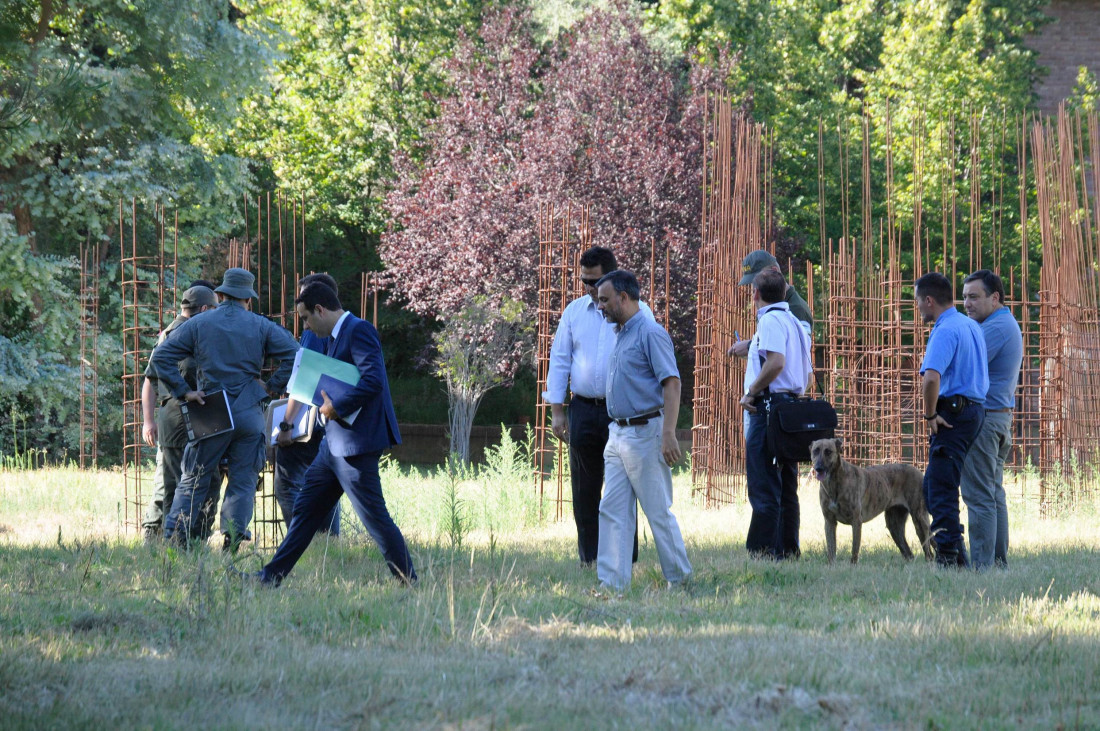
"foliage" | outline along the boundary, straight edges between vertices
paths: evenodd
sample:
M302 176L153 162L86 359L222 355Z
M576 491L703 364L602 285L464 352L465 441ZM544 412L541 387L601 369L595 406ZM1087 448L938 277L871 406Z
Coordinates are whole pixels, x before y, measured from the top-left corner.
M968 113L986 110L985 121L1030 108L1039 71L1034 55L1023 42L1044 23L1041 0L1009 0L990 4L981 0L854 0L839 4L808 0L781 4L762 0L673 0L655 5L649 15L651 26L707 59L727 44L740 55L732 80L734 89L751 95L753 114L775 132L775 236L781 254L818 258L818 123L824 123L825 211L826 237L839 238L847 224L838 214L847 191L837 182L842 165L837 136L856 151L861 143L861 114L870 112L879 123L873 130L876 159L872 170L874 191L883 191L887 113L895 126L889 145L894 156L896 190L886 193L903 216L911 207L914 188L912 154L913 136L921 133L938 142L953 116L964 130ZM961 196L966 197L967 149L960 142L957 177ZM851 184L859 191L859 168L854 165ZM876 220L886 214L886 201L874 213ZM918 131L919 119L932 121Z
M34 254L26 236L16 235L13 216L0 214L0 296L0 446L0 452L10 457L31 449L48 447L57 457L66 444L62 430L75 411L73 382L78 379L78 369L72 365L78 330L71 275L76 264L70 259Z
M5 11L4 35L0 43L0 99L27 108L0 151L0 195L7 210L15 214L20 234L33 234L32 245L52 252L72 254L79 239L110 240L116 226L118 199L134 197L179 208L181 224L201 238L226 229L234 203L247 183L247 171L242 160L223 153L222 133L236 113L239 102L259 81L259 72L268 56L262 38L240 30L236 9L230 3L208 0L186 3L118 0L59 3L18 0Z
M246 101L246 114L239 119L239 149L250 157L266 163L281 189L306 199L308 215L356 238L379 233L386 223L381 203L392 175L392 157L395 152L413 150L425 121L433 116L445 83L440 63L450 51L460 30L476 23L483 0L428 0L412 3L401 0L351 3L328 0L262 0L258 12L280 28L280 57L270 72L273 94L262 88Z
M530 322L525 318L523 304L507 297L495 301L484 295L472 297L461 310L449 318L443 328L435 337L437 351L436 370L447 386L452 457L465 464L470 461L469 445L470 429L480 402L487 392L500 386L510 385L517 369L530 355L532 328Z
M527 304L532 318L537 291L536 215L539 203L590 203L593 241L613 247L624 267L646 271L651 243L669 249L674 277L673 319L685 324L694 282L700 203L699 134L701 106L692 92L712 80L702 70L668 62L649 46L637 14L621 3L591 11L552 44L539 48L529 14L512 6L489 15L477 35L463 39L447 66L455 93L442 101L440 115L426 128L424 162L400 158L396 188L386 203L398 229L383 237L381 252L398 291L413 310L436 318L457 311L471 295L508 295ZM687 326L677 328L681 345L688 341Z
M1100 84L1095 73L1084 66L1080 66L1078 71L1073 90L1067 100L1067 109L1078 110L1085 112L1094 111L1100 108Z

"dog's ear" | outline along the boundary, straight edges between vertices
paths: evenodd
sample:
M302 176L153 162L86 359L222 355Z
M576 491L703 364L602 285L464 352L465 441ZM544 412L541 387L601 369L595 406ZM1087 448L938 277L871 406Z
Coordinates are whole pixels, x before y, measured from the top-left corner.
M836 437L834 440L835 446L839 455L842 451L843 439L840 437Z

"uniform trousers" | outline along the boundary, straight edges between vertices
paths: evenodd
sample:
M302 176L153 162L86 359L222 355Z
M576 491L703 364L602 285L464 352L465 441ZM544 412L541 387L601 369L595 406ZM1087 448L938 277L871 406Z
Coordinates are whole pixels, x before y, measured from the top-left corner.
M1006 495L1003 484L1003 467L1012 447L1012 413L1008 411L986 411L984 421L966 457L961 475L960 492L968 510L970 550L970 559L975 569L982 570L994 565L1006 566L1009 535Z
M296 499L293 518L287 534L270 562L263 568L260 577L263 582L278 584L291 571L343 494L347 495L355 511L380 550L392 574L401 580L411 582L416 580L416 573L403 535L390 516L383 496L379 473L380 451L343 457L332 456L326 440L322 440L317 457L306 472L302 488Z
M637 503L648 517L664 578L674 585L683 582L692 572L679 526L672 512L672 486L671 471L661 452L663 417L657 417L642 425L622 426L612 423L609 428L609 438L604 451L605 467L605 487L599 510L599 551L597 563L597 575L601 583L620 591L629 587L632 573L631 550L637 525Z
M953 415L946 407L936 410L953 428L939 428L936 434L931 435L928 462L923 483L926 504L931 516L931 531L937 547L947 551L957 551L964 549L962 537L963 528L959 516L959 488L964 461L984 419L984 409L981 404L970 402L958 413Z
M153 495L147 507L142 525L147 533L159 535L164 531L165 518L172 505L176 491L182 472L183 447L160 446L157 450L153 487ZM219 470L215 470L210 476L206 500L201 511L202 521L199 537L206 538L212 534L213 524L221 489L222 476Z
M228 460L228 479L220 516L221 532L237 540L251 537L248 528L253 515L258 476L265 463L264 433L265 423L262 409L258 404L233 413L235 426L234 430L189 443L185 449L182 462L182 474L165 526L166 539L178 541L201 538L201 511L208 498L211 475L218 471L218 464L224 454Z
M318 454L321 437L316 435L309 442L294 442L287 447L277 447L275 454L274 483L274 493L285 522L288 528L293 519L295 501L302 488L306 472ZM319 530L328 532L334 536L338 536L340 531L340 508L338 503L333 508L329 516L323 521Z
M779 392L756 400L756 412L749 412L746 434L746 468L747 492L752 512L746 539L746 548L753 555L782 559L800 557L799 533L800 527L800 508L798 496L797 463L777 462L767 440L768 406L772 400L788 400L794 397Z
M569 407L569 438L570 472L573 511L578 535L578 549L580 561L584 564L592 564L597 560L599 539L599 508L604 484L604 450L608 440L608 428L611 421L604 402L573 395ZM637 561L638 550L637 531L633 538L632 560Z

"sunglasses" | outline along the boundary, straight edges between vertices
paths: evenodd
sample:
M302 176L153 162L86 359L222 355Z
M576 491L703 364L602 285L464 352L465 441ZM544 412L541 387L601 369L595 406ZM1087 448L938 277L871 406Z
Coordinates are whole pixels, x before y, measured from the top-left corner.
M595 288L600 279L601 278L592 278L592 279L581 277L580 280L584 286Z

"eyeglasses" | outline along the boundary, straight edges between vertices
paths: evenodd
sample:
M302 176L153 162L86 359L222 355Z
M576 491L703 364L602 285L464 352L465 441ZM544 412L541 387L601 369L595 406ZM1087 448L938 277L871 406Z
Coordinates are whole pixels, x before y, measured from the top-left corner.
M592 278L592 279L581 277L580 280L584 286L595 288L600 280L600 278Z

